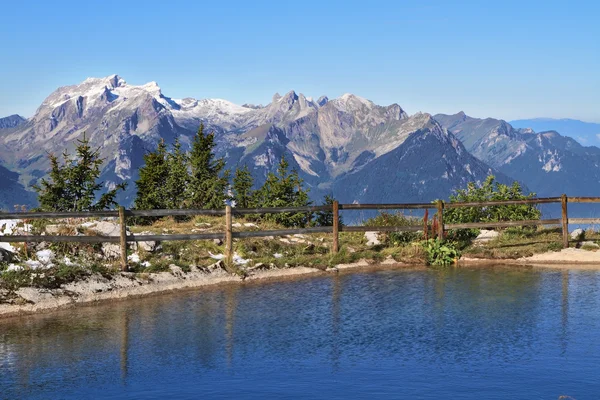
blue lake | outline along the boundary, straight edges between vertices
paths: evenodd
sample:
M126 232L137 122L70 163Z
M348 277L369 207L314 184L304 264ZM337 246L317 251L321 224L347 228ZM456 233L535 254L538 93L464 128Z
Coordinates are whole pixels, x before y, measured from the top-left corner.
M0 399L78 399L95 398L194 399L198 398L297 399L371 399L375 398L464 399L557 399L564 395L579 400L600 398L600 273L593 271L492 267L441 271L421 269L365 272L214 288L89 307L83 307L45 315L0 321Z

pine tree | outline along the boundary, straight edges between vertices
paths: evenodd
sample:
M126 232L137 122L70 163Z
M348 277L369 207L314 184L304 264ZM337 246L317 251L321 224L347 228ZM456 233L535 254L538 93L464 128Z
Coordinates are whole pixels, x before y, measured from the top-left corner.
M137 194L135 204L135 209L160 209L167 208L168 204L168 195L166 190L169 171L167 159L167 148L163 139L158 144L156 151L146 153L144 156L145 165L139 169L139 178L136 182L137 190Z
M257 201L260 207L299 207L311 205L308 195L308 190L303 188L303 181L299 176L295 169L289 172L289 164L283 155L276 173L269 173L263 186L257 192ZM312 218L311 214L301 213L283 213L267 216L267 218L288 227L305 226L309 223Z
M321 211L316 213L315 224L318 226L332 226L334 220L333 211ZM332 195L325 195L323 201L323 205L327 205L331 206L335 200ZM344 223L343 222L341 215L338 215L338 222L340 226Z
M232 189L233 193L233 198L235 202L236 207L243 208L250 208L252 205L253 193L252 188L254 181L249 169L247 165L244 165L244 167L240 169L236 169L233 181Z
M124 190L126 186L125 182L117 185L112 189L98 196L103 187L103 182L97 182L101 172L101 166L105 160L99 157L99 148L93 151L84 133L83 138L78 141L74 158L65 151L63 155L63 162L61 166L57 156L51 154L49 157L51 168L49 179L42 179L40 185L33 186L38 195L39 208L44 211L87 211L107 209L117 204L115 198L119 190Z
M171 209L176 209L183 208L186 202L187 187L189 182L188 161L188 157L186 153L182 151L179 139L177 138L174 143L172 151L166 155L167 172L167 176L165 184L166 199L165 200L165 207Z
M205 135L203 123L194 138L189 156L191 173L188 196L190 201L190 206L195 208L214 209L223 208L225 205L225 201L229 199L227 192L229 181L230 171L224 169L225 163L223 158L215 159L213 152L215 145L213 131Z

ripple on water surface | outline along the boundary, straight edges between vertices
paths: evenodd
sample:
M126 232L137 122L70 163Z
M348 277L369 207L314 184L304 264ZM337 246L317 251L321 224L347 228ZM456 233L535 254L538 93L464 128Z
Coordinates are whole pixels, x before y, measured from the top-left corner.
M71 310L47 315L0 321L0 398L200 398L372 398L557 399L564 394L579 400L600 398L600 344L600 275L596 271L536 270L497 267L485 269L429 270L393 270L216 288Z

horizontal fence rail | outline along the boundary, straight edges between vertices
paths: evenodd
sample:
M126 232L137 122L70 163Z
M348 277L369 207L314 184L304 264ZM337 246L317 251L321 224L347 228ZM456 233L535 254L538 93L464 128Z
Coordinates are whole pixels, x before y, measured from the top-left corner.
M374 210L395 209L431 209L437 207L436 203L415 203L411 204L407 203L405 204L340 204L338 209L345 210L365 210L370 209Z
M374 231L385 232L414 232L423 231L423 226L343 226L339 228L341 232L370 232Z
M445 203L444 207L447 208L481 207L497 206L506 205L514 205L537 204L560 203L562 198L558 197L553 197L551 198L541 198L518 200L495 201L479 202L467 202Z
M448 230L457 229L500 228L526 226L561 225L564 248L568 246L568 224L600 224L600 218L568 218L567 207L568 203L600 203L600 197L551 197L500 201L447 203L440 201L428 203L340 204L335 200L331 205L297 207L235 208L228 206L224 209L168 209L146 210L127 210L120 206L118 210L110 210L75 212L0 212L0 220L67 219L106 218L118 218L120 223L120 234L116 236L90 235L18 235L0 236L0 242L25 243L45 242L102 243L120 243L122 269L127 271L127 242L202 240L214 239L225 240L226 262L233 262L233 246L232 242L234 238L270 237L299 234L333 233L332 253L339 252L339 232L415 232L436 230L432 233L442 240ZM454 223L444 223L444 209L534 204L561 203L562 214L560 219L554 219L490 222ZM126 225L126 217L196 216L197 215L225 216L225 231L212 233L172 234L145 234L135 235L127 234ZM429 226L425 219L422 226L353 226L339 225L339 210L392 210L394 209L436 209L433 226ZM310 214L318 212L331 212L333 225L329 226L287 229L247 231L233 231L232 216L290 213Z
M241 209L233 208L231 212L235 215L262 214L289 213L298 213L307 212L305 213L324 211L332 211L332 205L326 205L322 206L313 206L299 207L259 208L249 209L239 208Z
M510 227L529 226L533 226L554 225L561 224L561 219L548 219L544 220L525 220L517 221L495 222L468 223L450 224L445 224L444 227L446 229L462 229L485 228L499 228Z

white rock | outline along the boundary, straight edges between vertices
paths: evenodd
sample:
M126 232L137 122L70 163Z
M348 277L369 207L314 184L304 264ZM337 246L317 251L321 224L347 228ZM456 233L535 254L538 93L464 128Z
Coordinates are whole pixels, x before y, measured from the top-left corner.
M184 274L183 270L178 266L174 264L170 264L169 267L170 270L173 275L178 276L183 276Z
M113 243L103 243L102 246L102 252L105 258L116 258L120 257L121 252L121 248L119 244Z
M244 259L239 255L236 253L234 253L233 258L233 260L234 264L243 265L247 264L250 260L248 259Z
M55 255L51 250L47 249L48 250L43 250L36 252L36 256L38 260L39 261L44 264L47 264L51 262Z
M143 241L141 242L136 242L133 247L133 248L137 249L138 248L148 252L152 252L156 250L157 245L157 241ZM134 236L141 236L154 234L152 232L144 231L145 232L135 233L134 232Z
M210 252L209 251L209 255L212 259L221 260L225 258L226 257L222 254L213 254Z
M7 271L20 271L24 269L24 267L19 265L13 264L9 264L9 265L6 270Z
M475 241L480 242L488 242L496 238L500 235L500 233L494 230L487 230L484 229L480 230L480 233L475 240Z
M233 222L232 227L242 227L242 224L240 223L234 223Z
M275 253L274 252L273 257L278 259L283 257L283 254L279 253Z
M54 264L50 263L43 263L39 261L33 260L27 260L24 262L30 269L34 270L41 269L46 269L50 268L54 266Z
M120 224L108 221L99 221L94 225L89 227L89 229L103 236L120 236Z
M581 240L584 236L585 233L583 229L579 228L574 230L570 233L571 239L576 240Z
M138 254L137 253L133 253L127 257L128 261L135 263L140 263L140 258Z
M244 223L244 227L249 227L258 228L258 225L257 225L253 223Z
M378 237L379 232L373 231L369 231L364 233L364 235L367 240L367 246L369 246L380 245L381 243Z
M65 256L63 259L63 263L68 266L72 266L76 265L76 264L72 262L70 258Z

